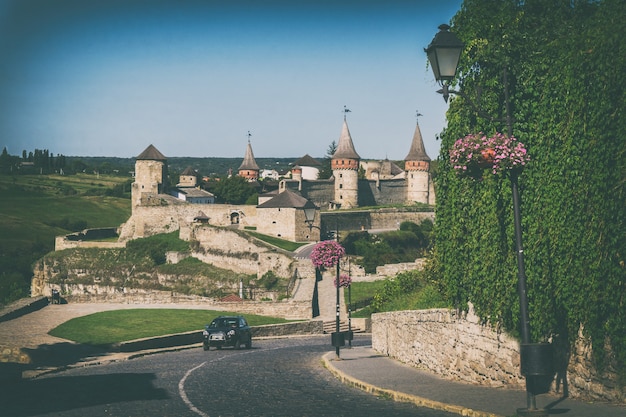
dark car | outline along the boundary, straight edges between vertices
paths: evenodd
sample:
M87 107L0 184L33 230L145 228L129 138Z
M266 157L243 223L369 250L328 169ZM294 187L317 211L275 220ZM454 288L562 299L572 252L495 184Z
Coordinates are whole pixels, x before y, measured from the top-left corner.
M244 317L240 316L219 316L213 320L210 324L206 325L203 334L203 350L209 350L211 346L220 349L225 346L231 346L238 350L243 343L248 350L252 345L252 340L251 329Z

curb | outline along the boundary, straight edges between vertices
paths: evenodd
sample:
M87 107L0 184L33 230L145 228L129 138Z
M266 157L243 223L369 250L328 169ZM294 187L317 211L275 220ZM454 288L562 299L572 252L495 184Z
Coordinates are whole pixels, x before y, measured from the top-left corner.
M474 410L461 406L439 402L414 395L383 388L373 385L350 376L336 368L332 363L333 359L329 359L336 353L330 352L322 356L323 365L336 377L344 384L360 389L368 393L378 396L393 399L394 401L411 403L417 406L454 413L466 417L503 417L503 416L487 412Z

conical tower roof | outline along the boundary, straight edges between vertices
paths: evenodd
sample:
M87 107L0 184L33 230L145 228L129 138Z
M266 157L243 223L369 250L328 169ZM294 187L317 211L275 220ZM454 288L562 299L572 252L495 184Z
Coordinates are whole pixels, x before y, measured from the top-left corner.
M155 147L151 144L150 144L142 153L135 158L138 160L150 160L165 161L167 158Z
M338 145L336 150L332 157L334 159L360 159L360 157L356 151L354 147L353 143L347 123L345 117L344 120L342 130Z
M424 145L420 129L417 123L410 150L408 154L405 158L405 161L426 161L430 162L431 160L427 154Z
M321 166L322 164L318 161L313 158L308 154L305 154L305 155L293 163L295 165L311 167L317 166Z
M239 168L239 170L259 170L259 166L257 164L255 160L250 142L248 140L248 143L243 161Z
M188 176L196 176L197 174L197 172L190 166L188 166L181 174L181 175Z

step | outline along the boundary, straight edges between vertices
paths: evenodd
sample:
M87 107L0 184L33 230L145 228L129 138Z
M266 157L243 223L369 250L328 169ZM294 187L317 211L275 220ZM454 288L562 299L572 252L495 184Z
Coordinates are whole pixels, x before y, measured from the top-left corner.
M332 333L336 331L336 321L325 321L323 324L323 331L326 335ZM345 332L349 330L348 321L343 319L340 323L340 331ZM364 333L364 330L354 326L353 324L351 329L353 333Z

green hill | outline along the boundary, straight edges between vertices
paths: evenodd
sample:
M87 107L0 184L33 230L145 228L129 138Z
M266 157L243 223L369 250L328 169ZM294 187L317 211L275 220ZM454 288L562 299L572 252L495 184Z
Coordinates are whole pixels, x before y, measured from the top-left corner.
M53 250L55 237L88 228L107 227L115 227L125 222L131 215L130 188L131 178L109 175L85 174L83 173L69 176L51 175L0 175L0 305L28 295L32 273L32 263L43 255Z

